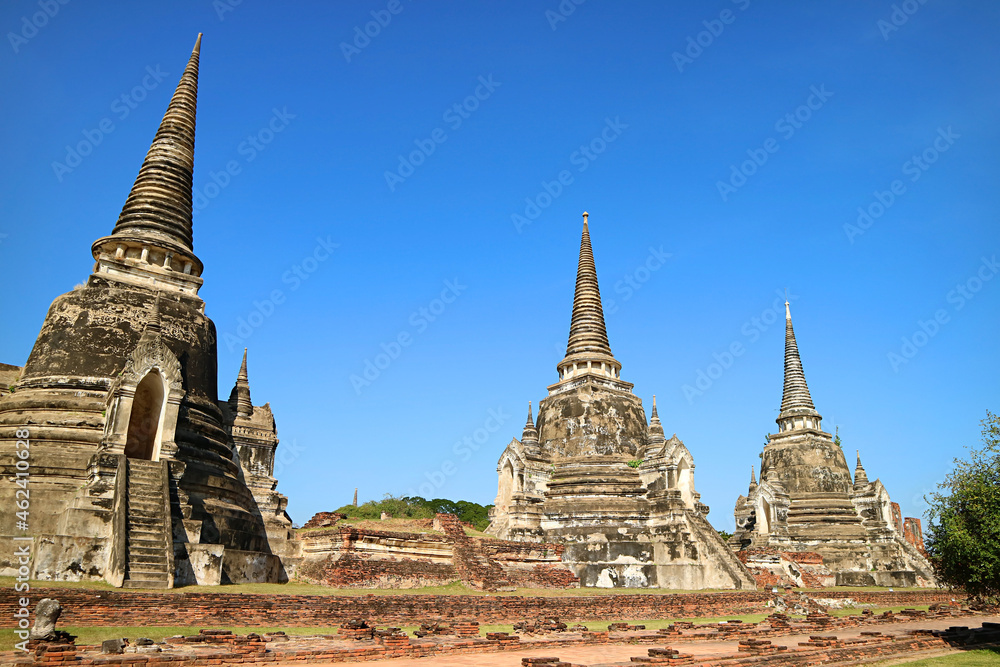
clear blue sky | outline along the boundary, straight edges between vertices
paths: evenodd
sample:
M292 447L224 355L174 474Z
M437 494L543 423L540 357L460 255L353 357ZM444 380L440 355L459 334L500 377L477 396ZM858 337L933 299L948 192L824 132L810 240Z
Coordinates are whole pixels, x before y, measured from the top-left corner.
M203 31L195 182L207 202L195 215L195 250L205 264L203 299L224 340L219 349L220 394L227 397L247 344L253 401L271 401L279 427L280 484L296 522L349 502L356 486L361 500L414 491L430 478L444 481L430 496L493 502L498 455L523 424L527 402L544 398L567 340L582 212L588 210L612 349L648 410L655 392L666 433L677 433L696 457L696 484L717 528L732 528L732 504L745 487L781 399L783 327L770 308L788 288L806 377L829 431L838 426L851 464L859 447L870 478L880 477L908 516L924 512L923 497L979 434L979 420L1000 406L996 328L1000 300L998 212L1000 5L940 0L893 2L562 2L503 2L309 2L283 6L253 0L152 3L67 2L43 1L11 0L0 9L0 72L3 80L0 251L5 269L0 361L24 364L51 300L88 278L91 242L111 230L198 34ZM371 384L356 389L350 376L364 374L366 360L385 366ZM710 365L736 342L744 352L724 369ZM282 298L267 318L253 314L259 306L277 289ZM402 334L409 343L391 360L378 355ZM437 302L448 281L457 285L452 303ZM476 451L454 446L464 438L482 442ZM535 217L518 230L512 215ZM488 433L492 410L504 424ZM873 214L858 226L859 206Z

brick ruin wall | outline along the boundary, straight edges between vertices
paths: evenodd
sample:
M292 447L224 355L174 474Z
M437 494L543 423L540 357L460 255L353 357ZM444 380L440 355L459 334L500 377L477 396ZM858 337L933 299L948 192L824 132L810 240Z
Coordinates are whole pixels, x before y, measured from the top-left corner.
M916 548L922 553L925 553L924 543L922 533L921 522L919 518L907 517L904 521L903 531L904 539Z
M554 616L565 622L600 620L620 621L665 618L722 617L774 611L766 604L774 598L767 592L742 592L541 597L478 595L385 595L327 596L289 595L240 595L220 593L147 593L61 588L32 588L29 595L33 603L48 596L59 600L63 610L58 623L63 626L147 626L330 627L359 617L383 625L400 626L438 620L472 619L484 624L510 623ZM960 597L947 591L823 591L823 599L853 599L856 603L883 606L931 605ZM8 588L0 589L0 627L14 627L19 594Z
M789 552L770 547L737 551L736 556L748 567L758 587L766 590L774 586L789 587L803 587L811 589L818 589L833 585L836 579L825 566L821 554L813 552Z
M348 525L335 525L340 516L333 513L321 513L307 523L322 529L299 534L304 560L296 574L305 581L338 588L403 589L445 585L459 581L476 590L499 590L515 588L565 588L578 586L578 578L561 563L562 545L505 541L467 536L462 523L452 515L439 514L433 521L427 520L427 528L434 527L439 533L424 533L375 530Z

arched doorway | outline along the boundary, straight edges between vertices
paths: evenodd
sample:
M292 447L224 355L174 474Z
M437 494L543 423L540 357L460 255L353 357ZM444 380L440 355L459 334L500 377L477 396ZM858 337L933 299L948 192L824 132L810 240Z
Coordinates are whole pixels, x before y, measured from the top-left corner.
M683 457L678 461L677 468L677 486L681 493L682 498L686 505L690 507L694 507L694 490L693 471L687 459Z
M509 459L503 466L499 475L498 490L498 494L496 504L498 508L506 509L510 506L511 497L514 492L514 474L513 467Z
M160 431L160 425L164 402L164 381L155 369L148 373L136 387L130 417L124 454L129 458L153 460Z
M770 504L763 496L760 500L760 504L757 513L757 531L761 534L766 535L770 533L771 513L771 508Z

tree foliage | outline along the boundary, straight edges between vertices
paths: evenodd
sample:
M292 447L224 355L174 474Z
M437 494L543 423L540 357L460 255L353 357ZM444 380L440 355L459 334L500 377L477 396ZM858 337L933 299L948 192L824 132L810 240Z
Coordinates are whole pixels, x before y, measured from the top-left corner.
M395 497L387 494L381 501L369 501L356 507L352 503L335 510L351 518L370 519L379 520L383 512L394 518L423 519L432 518L438 513L447 513L456 515L462 521L470 523L478 530L483 531L489 524L488 512L492 505L485 506L464 500L454 501L446 499L436 499L428 500L421 497Z
M941 583L962 588L972 597L996 604L1000 599L1000 417L988 411L987 418L982 421L983 447L971 448L969 460L955 459L955 467L939 485L939 491L928 495L927 500L930 506L927 548Z

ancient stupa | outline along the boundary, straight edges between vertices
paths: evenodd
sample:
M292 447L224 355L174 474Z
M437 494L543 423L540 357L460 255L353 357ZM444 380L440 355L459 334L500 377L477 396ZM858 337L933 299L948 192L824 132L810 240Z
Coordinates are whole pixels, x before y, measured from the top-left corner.
M761 455L759 484L752 473L748 494L737 499L735 510L736 530L729 543L734 549L747 551L814 552L822 556L823 564L835 577L836 585L869 585L900 586L931 585L934 581L932 567L913 539L907 540L898 509L879 480L869 481L859 455L853 478L838 440L822 429L822 418L814 405L806 380L791 320L790 308L786 301L786 321L783 394L777 423L779 432L770 435Z
M667 440L654 402L648 424L641 400L632 391L633 385L620 377L621 365L612 354L608 340L588 226L588 216L585 212L568 344L564 359L557 365L558 379L538 405L537 423L533 420L530 405L521 440L513 439L498 460L498 493L488 532L504 539L565 543L563 562L579 576L583 587L755 588L754 580L705 518L709 510L695 490L693 456L676 434Z
M168 587L178 584L285 580L282 556L287 550L291 523L271 477L276 436L270 409L250 406L244 364L231 406L217 400L217 333L199 295L203 265L192 249L192 190L200 35L113 231L93 243L94 268L86 284L54 299L26 364L16 372L11 392L0 397L0 468L7 479L16 476L18 439L30 442L30 515L26 528L4 521L0 575L16 572L14 537L33 537L32 578L52 580L105 579L117 586ZM0 484L0 501L14 507L16 484Z

